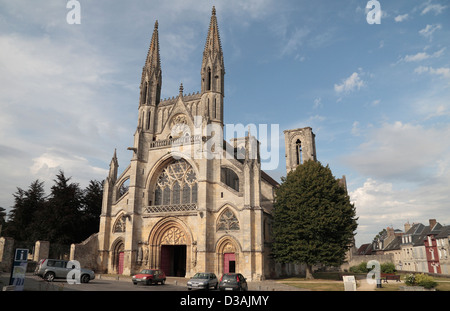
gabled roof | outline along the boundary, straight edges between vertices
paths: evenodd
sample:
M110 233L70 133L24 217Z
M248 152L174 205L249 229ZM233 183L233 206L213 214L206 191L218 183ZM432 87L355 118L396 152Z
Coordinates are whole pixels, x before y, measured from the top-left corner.
M417 246L424 245L424 240L426 236L430 231L430 226L425 226L421 223L417 223L412 226L405 234L405 236L411 236L411 242L405 243L403 244L412 244L413 246Z
M400 249L400 245L402 241L402 236L395 236L395 237L388 245L387 244L383 250L386 251L395 250Z
M370 255L372 252L372 247L373 249L372 243L368 243L360 246L357 251L357 255Z
M448 224L447 226L443 226L440 231L436 236L436 239L444 238L448 238L450 235L450 227Z
M440 234L438 233L442 230L443 226L439 223L436 223L434 227L430 229L432 230L430 232L429 234Z

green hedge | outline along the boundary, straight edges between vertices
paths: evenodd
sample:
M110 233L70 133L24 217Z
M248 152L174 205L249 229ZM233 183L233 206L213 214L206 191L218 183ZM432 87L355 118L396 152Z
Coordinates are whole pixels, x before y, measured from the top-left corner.
M359 265L353 266L349 268L349 271L353 273L367 273L373 269L374 268L367 268L367 262L361 262ZM390 263L384 263L380 265L381 273L385 273L392 274L396 272L395 266L394 264L389 262Z

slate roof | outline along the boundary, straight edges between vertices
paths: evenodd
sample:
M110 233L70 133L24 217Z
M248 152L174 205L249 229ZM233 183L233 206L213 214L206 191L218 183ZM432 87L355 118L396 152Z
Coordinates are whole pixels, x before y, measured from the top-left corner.
M446 226L443 226L440 231L436 236L436 239L443 238L448 238L450 235L450 225Z
M400 249L400 245L402 241L402 236L397 236L382 250L387 251L393 250Z

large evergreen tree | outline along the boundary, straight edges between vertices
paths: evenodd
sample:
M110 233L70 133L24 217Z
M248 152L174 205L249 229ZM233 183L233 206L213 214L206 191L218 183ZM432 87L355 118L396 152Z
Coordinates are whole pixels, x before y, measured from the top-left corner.
M82 214L80 210L81 209L82 191L78 183L71 183L69 178L65 177L64 172L61 170L54 181L55 184L51 187L51 193L47 203L47 210L42 220L47 226L46 238L50 241L61 244L68 244L80 242L81 238L79 230L80 228Z
M273 254L275 261L283 263L304 263L307 267L307 278L312 278L312 265L323 264L329 266L338 266L343 263L346 253L352 242L357 226L355 208L351 203L346 190L333 175L328 165L324 167L320 162L312 161L307 161L303 164L298 166L296 170L291 172L283 179L279 189L277 189L273 215L274 219L273 230L274 239L273 248Z
M83 196L81 202L82 224L82 230L81 235L83 239L89 237L90 235L99 231L99 223L102 205L103 193L103 183L95 180L91 180L89 184L83 192Z
M54 178L54 184L51 188L51 195L45 196L44 183L37 180L30 185L27 191L20 188L13 194L15 203L10 212L8 221L3 225L2 235L12 237L23 245L34 245L36 240L48 240L56 251L62 253L67 252L70 243L79 243L94 233L98 232L103 193L103 183L92 179L86 189L82 190L78 183L70 183L71 177L67 178L62 170ZM0 226L2 223L5 209L0 208Z
M45 196L44 183L36 180L29 186L28 190L24 190L19 187L14 195L13 194L15 203L9 214L9 220L5 227L5 235L14 237L16 240L27 243L32 243L37 237L37 232L38 228L35 222L37 215L43 211L45 204Z

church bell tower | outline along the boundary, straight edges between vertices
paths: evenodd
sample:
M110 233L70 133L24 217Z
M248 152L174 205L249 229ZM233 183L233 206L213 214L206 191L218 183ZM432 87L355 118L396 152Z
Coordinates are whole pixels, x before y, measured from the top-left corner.
M201 70L201 86L202 102L204 109L204 117L210 122L216 122L223 126L223 118L224 78L225 72L223 54L220 39L215 7L213 7L211 19L203 55Z
M155 118L157 107L160 102L162 79L159 45L158 28L158 21L156 21L151 41L146 60L142 73L140 88L139 114L138 121L138 130L154 135L155 134L156 118Z

